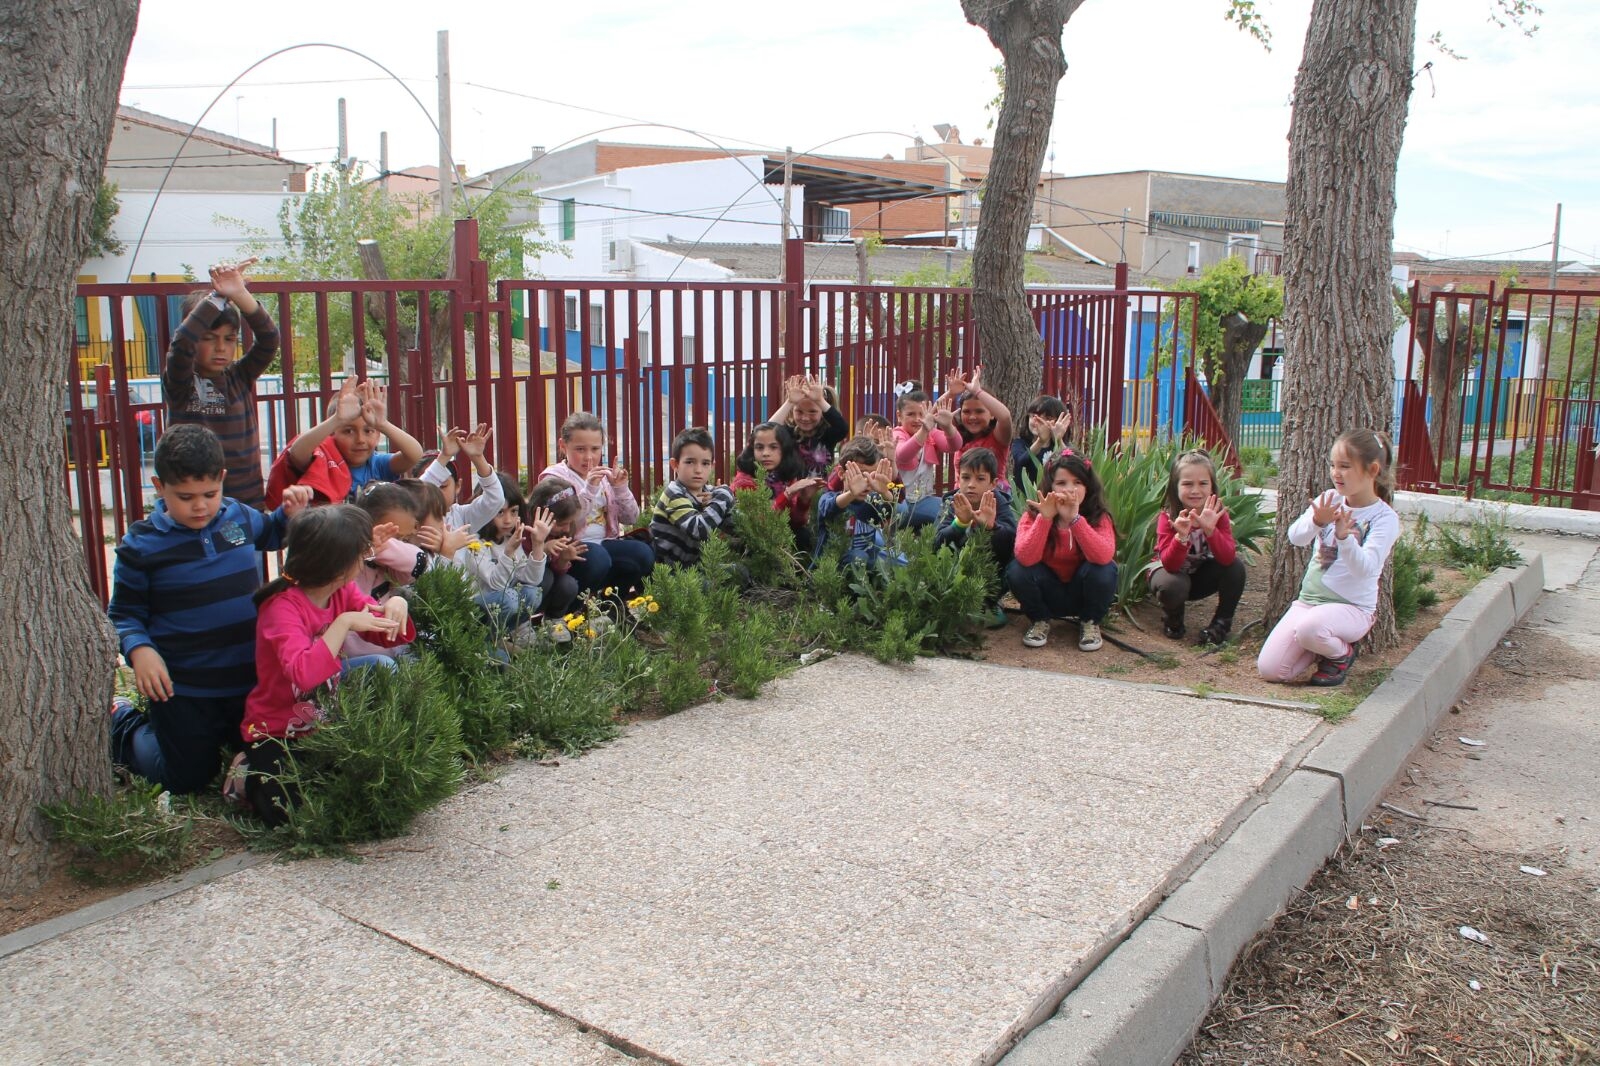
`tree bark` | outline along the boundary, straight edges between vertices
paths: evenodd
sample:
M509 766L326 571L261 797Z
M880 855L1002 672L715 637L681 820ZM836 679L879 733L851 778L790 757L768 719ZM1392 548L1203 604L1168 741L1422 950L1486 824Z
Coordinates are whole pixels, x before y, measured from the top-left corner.
M1328 487L1327 464L1331 444L1341 432L1362 427L1389 432L1393 416L1392 307L1391 270L1396 173L1411 89L1416 0L1315 0L1296 82L1291 128L1284 258L1287 349L1283 391L1284 445L1280 462L1278 532L1268 604L1269 621L1279 617L1296 595L1307 561L1307 552L1287 545L1286 529L1312 496ZM1387 570L1369 646L1379 651L1393 645L1397 639Z
M88 584L80 540L74 535L64 481L63 382L69 381L75 279L88 247L95 193L101 182L122 73L137 18L138 0L41 0L0 5L0 292L0 513L0 690L0 898L36 887L48 869L48 837L37 806L85 791L104 793L111 787L106 728L113 678L114 642L103 610Z
M1084 0L962 0L962 10L968 22L983 29L1004 58L1005 88L996 127L990 168L985 183L973 259L974 316L983 354L983 386L1017 413L1038 394L1042 378L1043 343L1027 304L1024 288L1024 259L1037 186L1051 128L1057 89L1067 67L1061 44L1063 27Z

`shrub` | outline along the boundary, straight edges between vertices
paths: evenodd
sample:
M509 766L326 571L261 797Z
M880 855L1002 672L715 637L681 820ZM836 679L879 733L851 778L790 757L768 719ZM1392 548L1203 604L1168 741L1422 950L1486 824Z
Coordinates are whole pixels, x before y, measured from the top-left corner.
M491 655L490 633L474 600L471 578L457 567L440 567L426 571L412 588L411 612L418 631L417 647L439 663L441 680L458 713L463 747L469 757L476 760L506 749L515 738L496 660Z
M1435 527L1433 542L1444 563L1454 568L1464 570L1474 568L1487 573L1501 567L1520 566L1523 558L1511 542L1503 516L1481 519L1465 527L1460 527L1442 524Z
M1421 608L1434 606L1438 601L1438 592L1431 586L1435 576L1434 571L1422 565L1422 550L1414 537L1401 537L1393 548L1393 575L1392 596L1397 625L1403 628L1412 622Z
M290 742L282 780L291 795L298 796L277 835L294 851L311 851L397 835L407 828L415 816L455 792L462 777L460 727L456 708L439 663L427 660L402 663L397 671L371 667L345 678L325 699L328 720L315 731Z
M686 654L670 655L656 673L656 694L664 713L676 713L707 698L711 688L701 672L700 660L691 652Z
M788 513L773 510L770 490L762 488L737 492L731 519L731 537L732 555L745 567L753 584L770 587L794 587L803 577Z
M887 549L872 564L854 563L843 574L847 590L831 604L836 614L849 621L845 639L852 645L872 647L883 661L904 660L904 646L928 652L974 642L986 619L985 603L997 592L998 576L985 532L974 531L960 550L938 550L933 545L934 529L896 531ZM896 640L884 640L887 629L897 619ZM904 559L903 566L889 561L896 553Z
M761 605L752 605L742 622L721 634L714 651L719 690L740 698L749 699L759 695L762 685L778 676L782 670L781 660L775 653L778 640L778 626L771 609Z
M110 797L82 794L70 801L41 805L39 809L59 839L73 847L82 863L73 865L74 875L92 880L121 881L182 866L193 845L194 820L187 799L177 801L159 785L135 777L128 785L118 788Z
M707 586L701 569L692 567L658 566L646 581L645 594L653 596L660 610L649 617L649 627L661 636L669 647L691 654L698 654L709 647L712 624Z
M643 647L623 633L614 630L593 640L580 638L564 649L541 647L513 649L503 674L503 690L511 729L519 754L540 758L550 753L573 754L612 739L617 734L616 709L638 698L631 691L642 679L648 684L649 662Z

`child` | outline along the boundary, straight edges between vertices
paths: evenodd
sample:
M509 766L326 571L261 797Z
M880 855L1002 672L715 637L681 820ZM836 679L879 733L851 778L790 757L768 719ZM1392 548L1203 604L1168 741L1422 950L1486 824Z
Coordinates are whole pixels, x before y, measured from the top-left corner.
M123 699L114 705L112 723L113 761L172 792L196 792L216 777L223 747L237 745L237 732L247 696L255 681L255 606L251 597L260 580L260 552L279 548L288 519L309 503L309 489L286 491L283 506L269 515L224 496L226 455L220 440L205 426L180 423L162 436L155 450L153 484L160 499L148 518L132 524L116 551L113 592L108 611L139 692L150 702L148 716Z
M458 510L459 484L453 464L458 453L467 455L474 469L474 487L479 495L488 491L498 491L499 482L485 456L488 438L493 431L487 423L481 423L470 434L459 428L441 431L441 448L428 463L425 459L412 474L426 482L438 486L444 496L451 525L464 524L475 529L504 506L504 502L474 501L475 510Z
M726 486L707 487L714 469L714 444L708 429L693 426L677 434L671 443L671 466L673 477L662 489L654 506L650 528L658 561L681 566L692 566L699 562L703 544L726 520L734 504L733 490Z
M1018 487L1024 484L1022 476L1025 472L1030 482L1037 483L1044 469L1059 450L1071 447L1072 416L1071 409L1056 396L1042 395L1031 402L1026 410L1025 427L1010 444L1011 482Z
M836 395L814 378L797 375L785 381L786 400L771 417L771 422L792 425L805 476L821 479L827 478L833 462L834 449L849 435L849 427L836 405Z
M358 496L355 504L368 514L374 533L374 549L355 579L359 589L381 602L389 593L392 585L411 585L426 569L429 561L426 553L415 544L422 516L422 508L418 497L399 484L372 482Z
M467 547L463 564L473 576L480 592L474 601L488 613L491 629L500 640L538 613L543 602L543 585L547 569L546 543L554 523L551 512L543 508L533 509L528 524L523 522L525 502L518 486L507 475L496 473L506 505L478 530L478 539Z
M289 525L286 556L280 576L260 588L254 597L260 613L255 638L258 681L247 699L240 733L245 743L246 797L269 827L282 824L294 799L280 782L289 739L316 728L323 714L308 697L320 686L365 666L394 668L387 658L340 659L346 638L358 633L376 645L398 646L416 638L405 599L395 596L380 607L354 583L374 540L369 516L356 506L338 505L307 510Z
M581 514L581 504L576 491L562 479L552 478L538 482L528 494L525 508L535 513L543 510L551 516L551 528L545 542L547 564L541 584L543 611L547 618L560 618L580 593L577 581L569 573L572 562L585 555L585 546L577 536ZM566 630L562 628L556 631L558 636Z
M1042 647L1047 643L1051 617L1076 617L1080 623L1079 650L1094 652L1103 645L1098 623L1110 609L1117 591L1116 534L1112 518L1104 506L1100 482L1088 461L1068 450L1057 456L1046 469L1037 500L1031 502L1017 529L1014 559L1007 571L1007 582L1031 623L1022 640L1026 647Z
M264 502L255 382L273 360L279 348L279 334L271 317L247 289L243 271L257 261L252 258L235 265L220 264L209 269L213 289L193 292L181 303L182 322L173 334L161 378L170 424L201 423L218 435L226 457L225 496L250 507L263 508ZM253 345L242 359L235 361L241 314L253 333Z
M730 487L735 491L758 488L762 483L771 492L774 510L787 511L798 549L808 552L813 544L811 525L812 506L823 479L807 476L794 436L787 426L779 422L771 421L756 425L747 444L736 460L737 473Z
M417 528L411 542L425 554L424 571L435 566L456 565L458 553L476 539L475 530L467 525L447 525L448 512L452 510L439 486L414 478L406 478L394 484L410 493L416 506ZM499 486L497 482L494 491L496 501L501 499ZM474 503L486 496L487 492L479 494Z
M952 397L957 411L956 425L961 439L957 457L969 447L986 447L998 457L1008 455L1013 432L1012 416L1006 406L995 397L985 392L981 384L981 368L975 370L969 382L957 371L951 371L947 376L946 393ZM1000 484L1007 485L1003 477Z
M621 593L639 589L654 566L654 552L648 542L621 535L623 524L631 524L639 517L639 505L628 483L628 470L619 463L611 469L603 465L604 433L600 420L585 411L571 414L559 428L563 460L543 470L539 479L560 478L572 486L578 496L583 513L580 535L586 550L570 562L570 573L584 592L614 587Z
M856 562L873 562L886 550L882 527L893 518L894 504L889 496L893 465L883 458L876 445L869 437L855 437L846 442L840 451L839 466L819 500L819 519L823 524L836 514L844 513L844 530L850 541L840 564L847 566Z
M913 529L938 521L942 501L933 493L941 455L957 450L960 444L949 402L944 399L930 407L926 394L912 381L897 387L896 412L899 424L892 431L894 466L904 486L904 496L908 505L907 524Z
M298 436L272 464L266 493L269 504L274 503L285 485L307 484L323 502L348 502L370 481L394 481L405 475L422 457L422 446L406 432L388 422L386 414L386 389L370 381L358 384L347 378L329 408L325 420ZM380 434L397 450L391 453L377 449Z
M1010 494L999 485L999 463L994 454L985 448L972 448L963 453L958 468L958 489L945 496L935 537L935 547L951 546L958 548L964 545L972 527L981 526L990 530L990 545L999 573L998 587L1003 587L1006 570L1013 558L1017 524ZM999 606L993 606L991 623L997 627L1007 624L1008 619Z
M1401 532L1400 520L1390 504L1393 490L1392 449L1387 438L1371 430L1348 431L1336 440L1330 452L1330 474L1334 489L1312 500L1306 511L1290 525L1287 536L1291 545L1316 547L1297 598L1270 633L1258 657L1258 672L1269 681L1289 681L1315 662L1318 667L1308 683L1322 688L1342 685L1356 657L1355 643L1370 631L1376 609L1380 578L1389 553Z
M1238 557L1228 514L1217 498L1214 464L1206 451L1195 450L1182 453L1172 463L1164 508L1157 520L1156 557L1161 566L1150 572L1150 584L1164 612L1163 631L1170 639L1181 640L1185 634L1184 614L1186 602L1217 595L1218 601L1214 616L1199 636L1199 645L1222 645L1231 631L1233 617L1246 583L1246 564Z

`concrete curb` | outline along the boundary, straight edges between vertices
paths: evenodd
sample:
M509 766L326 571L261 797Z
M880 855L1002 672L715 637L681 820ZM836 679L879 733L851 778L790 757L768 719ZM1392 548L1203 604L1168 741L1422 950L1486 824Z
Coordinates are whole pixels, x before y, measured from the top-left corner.
M1004 1066L1170 1066L1189 1044L1241 952L1352 833L1356 833L1385 790L1505 634L1532 607L1544 585L1543 558L1530 552L1523 567L1492 573L1450 611L1440 624L1346 720L1328 733L1250 816L1144 921L1067 995L1055 1015L1025 1035L1003 1060Z
M1503 522L1508 528L1539 533L1557 533L1600 539L1600 512L1581 511L1569 508L1537 506L1397 490L1392 506L1402 515L1425 515L1433 522L1471 523L1487 519ZM1277 493L1275 489L1249 488L1268 499L1273 509L1277 507Z

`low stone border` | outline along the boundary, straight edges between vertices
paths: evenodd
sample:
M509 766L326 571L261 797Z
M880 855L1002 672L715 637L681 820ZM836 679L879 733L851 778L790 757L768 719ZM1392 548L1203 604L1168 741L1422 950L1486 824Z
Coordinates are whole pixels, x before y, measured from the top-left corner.
M1433 522L1468 524L1485 520L1503 521L1508 528L1541 533L1555 533L1600 539L1600 512L1561 507L1548 507L1406 491L1396 491L1392 505L1401 515L1425 515ZM1269 508L1277 509L1277 492L1273 489L1252 487L1245 490L1265 497Z
M1055 1015L1027 1034L1001 1061L1008 1066L1168 1066L1183 1052L1223 987L1230 967L1253 937L1268 926L1349 835L1354 835L1413 752L1463 692L1479 666L1544 591L1543 557L1528 552L1523 567L1495 571L1466 595L1349 718L1327 734L1195 872L1064 998Z

